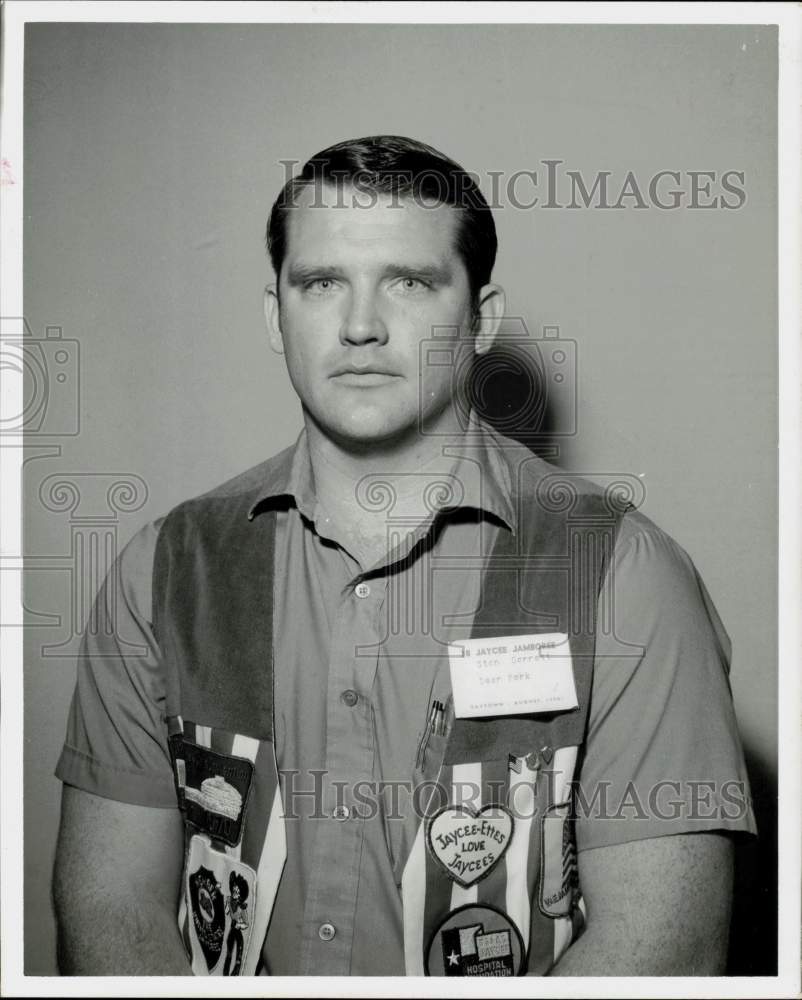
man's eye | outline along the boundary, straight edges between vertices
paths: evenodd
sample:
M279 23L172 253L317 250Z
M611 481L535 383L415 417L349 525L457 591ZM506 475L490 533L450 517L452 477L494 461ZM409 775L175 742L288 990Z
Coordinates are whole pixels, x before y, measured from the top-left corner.
M334 282L332 279L324 278L319 278L317 279L312 279L304 284L304 290L316 294L324 294L331 291L334 287Z
M405 277L400 280L399 285L402 291L407 292L415 292L424 290L430 287L423 280L412 277Z

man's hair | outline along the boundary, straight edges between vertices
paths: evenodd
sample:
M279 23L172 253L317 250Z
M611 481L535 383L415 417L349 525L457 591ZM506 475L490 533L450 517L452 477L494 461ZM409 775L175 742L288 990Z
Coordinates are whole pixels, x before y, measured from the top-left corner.
M416 140L400 136L380 135L342 141L318 153L305 163L300 173L285 184L272 208L267 227L266 242L272 265L278 279L287 248L287 212L295 203L295 196L302 188L317 184L341 186L348 184L361 191L391 194L399 198L411 198L427 204L434 202L453 206L459 213L455 247L467 270L471 295L475 307L479 289L489 282L496 257L497 237L491 210L473 177L458 164L432 147Z

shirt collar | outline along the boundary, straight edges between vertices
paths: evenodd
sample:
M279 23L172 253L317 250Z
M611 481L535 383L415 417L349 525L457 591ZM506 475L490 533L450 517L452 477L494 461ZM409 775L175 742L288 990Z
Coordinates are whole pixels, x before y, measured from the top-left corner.
M443 510L471 508L496 516L515 534L517 530L516 506L513 500L512 450L520 453L524 446L499 434L471 410L466 431L444 442L445 454L453 456L454 462L451 474L459 485L461 495L443 499ZM278 501L289 498L303 516L314 522L317 504L306 430L303 429L292 447L279 454L247 515L249 520Z

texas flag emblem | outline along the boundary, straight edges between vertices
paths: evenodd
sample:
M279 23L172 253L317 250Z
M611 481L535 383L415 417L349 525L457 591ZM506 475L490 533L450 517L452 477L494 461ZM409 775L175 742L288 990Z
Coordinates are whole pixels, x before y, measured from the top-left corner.
M468 904L450 913L435 932L429 945L426 971L428 975L461 976L516 976L522 972L524 956L522 942L518 930L505 914L493 907L481 904Z

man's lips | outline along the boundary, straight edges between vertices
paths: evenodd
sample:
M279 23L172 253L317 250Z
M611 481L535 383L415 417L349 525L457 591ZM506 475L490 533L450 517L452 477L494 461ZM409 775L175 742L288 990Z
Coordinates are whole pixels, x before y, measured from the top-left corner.
M377 374L395 376L396 372L380 364L346 364L338 367L333 371L330 377L335 377L352 374L357 375Z
M397 372L380 363L374 363L356 364L352 362L336 367L330 377L337 382L348 386L366 388L385 385L400 377Z
M373 368L360 369L349 368L337 371L329 377L340 383L353 386L369 387L383 385L400 377L396 374L385 369Z

